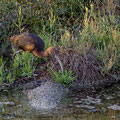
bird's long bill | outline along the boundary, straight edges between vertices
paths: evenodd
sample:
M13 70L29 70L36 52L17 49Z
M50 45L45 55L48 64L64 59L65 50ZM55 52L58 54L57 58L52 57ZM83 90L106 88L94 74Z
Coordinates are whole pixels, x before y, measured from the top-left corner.
M55 57L59 64L61 68L61 72L63 73L63 65L59 57L57 56L59 55L55 55Z

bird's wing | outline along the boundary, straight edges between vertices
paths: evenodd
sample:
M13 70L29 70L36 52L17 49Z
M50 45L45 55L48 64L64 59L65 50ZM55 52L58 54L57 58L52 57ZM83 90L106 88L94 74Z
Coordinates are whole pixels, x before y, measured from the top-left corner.
M21 49L26 52L30 52L34 50L35 48L35 40L28 36L17 36L19 37L15 39L18 39L16 43L16 46L20 49Z

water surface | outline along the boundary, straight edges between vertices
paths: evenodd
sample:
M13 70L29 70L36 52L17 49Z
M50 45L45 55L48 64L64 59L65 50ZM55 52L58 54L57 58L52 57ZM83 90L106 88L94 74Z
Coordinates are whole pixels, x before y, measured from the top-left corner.
M0 120L45 120L120 120L120 84L116 85L113 86L113 87L101 90L101 91L96 93L92 92L88 94L81 92L75 93L70 94L68 97L64 98L61 102L56 108L49 110L44 109L40 110L36 110L36 109L31 107L26 96L21 92L1 92L0 95Z

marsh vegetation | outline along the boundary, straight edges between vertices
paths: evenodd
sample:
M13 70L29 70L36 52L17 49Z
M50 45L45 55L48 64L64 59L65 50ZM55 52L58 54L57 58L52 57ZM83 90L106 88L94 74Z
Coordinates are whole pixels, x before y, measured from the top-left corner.
M107 120L120 119L120 89L119 84L107 89L102 86L107 85L107 86L120 81L120 4L119 0L0 0L0 99L0 118L3 119L49 119L61 119L78 119L89 120L87 119L96 120ZM30 53L20 52L13 57L13 55L17 50L9 40L12 35L17 35L24 32L34 33L39 36L45 43L45 50L51 46L56 46L56 53L60 58L63 69L59 65L54 56L43 58L39 58ZM51 95L54 104L54 98L58 99L59 96L57 96L59 89L57 82L63 84L60 90L67 89L71 90L74 94L73 95L70 91L68 96L56 107L51 110L36 110L30 106L29 99L25 97L26 91L32 90L34 91L31 97L36 106L45 104L48 108L49 105L46 105L46 101L51 102ZM51 83L56 80L54 87L47 84L47 82ZM98 92L93 89L89 91L89 88L102 89L102 90ZM44 104L40 103L41 97ZM44 88L40 89L40 84ZM46 82L45 87L42 83ZM73 91L77 88L77 92ZM37 91L36 86L39 86Z
M0 84L8 84L13 83L16 79L24 77L30 78L34 76L37 66L44 63L49 60L48 58L44 59L39 59L41 58L34 57L34 62L32 59L33 55L31 54L24 53L16 55L14 59L10 56L11 52L11 48L14 53L17 49L13 48L9 40L10 36L14 34L19 34L23 32L31 32L36 34L44 40L45 44L45 49L51 46L61 47L65 49L70 48L75 51L68 59L74 58L75 52L85 57L88 53L92 53L95 57L100 63L98 67L99 71L102 75L112 75L110 76L119 81L120 77L119 75L120 71L120 28L120 10L119 1L109 0L104 1L104 0L91 1L85 0L54 0L56 1L48 0L24 0L26 1L20 0L0 0L0 43ZM67 74L67 68L64 68L67 75L65 75L73 79L74 79L75 70L71 69ZM56 75L56 80L58 80L57 77L62 73L58 72L58 73L54 72L54 75ZM47 65L46 71L49 71L51 66ZM77 59L75 62L77 63ZM73 73L72 75L71 70Z

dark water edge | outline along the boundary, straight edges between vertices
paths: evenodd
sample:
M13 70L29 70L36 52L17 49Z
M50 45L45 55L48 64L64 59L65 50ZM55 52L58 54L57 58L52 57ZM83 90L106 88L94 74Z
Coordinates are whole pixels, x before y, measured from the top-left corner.
M0 95L0 120L120 120L120 84L117 84L109 88L107 88L97 92L98 93L89 92L89 94L86 92L85 94L84 92L72 93L61 101L61 102L56 108L49 110L35 110L37 109L31 107L26 96L25 96L23 92L18 91L6 92L1 92Z

